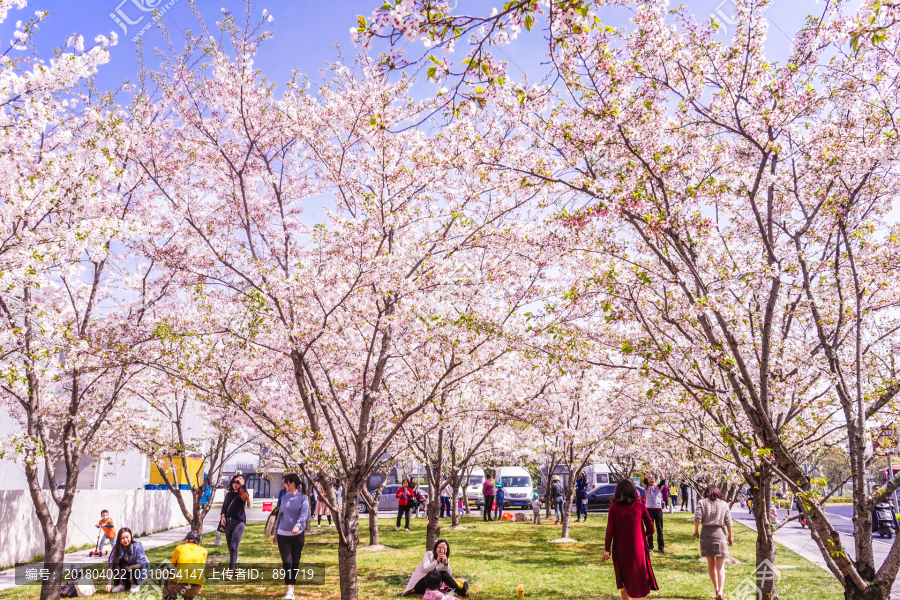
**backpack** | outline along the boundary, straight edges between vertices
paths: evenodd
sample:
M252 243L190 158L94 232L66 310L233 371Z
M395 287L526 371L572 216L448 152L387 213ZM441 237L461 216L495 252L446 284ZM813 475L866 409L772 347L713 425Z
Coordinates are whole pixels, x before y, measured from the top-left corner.
M275 536L276 528L280 506L280 505L274 508L271 513L267 519L264 531L265 538L272 540Z

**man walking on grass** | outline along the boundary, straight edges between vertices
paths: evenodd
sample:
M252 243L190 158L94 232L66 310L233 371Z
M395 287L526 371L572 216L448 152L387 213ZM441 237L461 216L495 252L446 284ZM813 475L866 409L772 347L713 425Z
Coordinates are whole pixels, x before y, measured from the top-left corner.
M648 476L647 480L648 486L646 492L646 505L649 515L653 521L656 530L659 552L664 554L663 519L663 502L662 493L657 485L653 476ZM654 552L653 534L649 534L648 540L650 551Z

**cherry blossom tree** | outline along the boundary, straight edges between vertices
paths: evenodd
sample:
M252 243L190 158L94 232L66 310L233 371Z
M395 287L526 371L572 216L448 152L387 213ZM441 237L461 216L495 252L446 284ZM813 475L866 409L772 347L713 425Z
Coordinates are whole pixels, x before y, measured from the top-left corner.
M403 128L431 110L433 103L415 103L407 97L409 81L388 82L365 58L352 68L334 65L332 78L310 94L308 83L297 75L280 98L252 64L257 47L269 36L264 30L237 26L230 15L224 19L218 40L200 23L201 33L188 39L185 55L167 55L160 71L146 75L159 89L137 88L134 102L146 128L146 140L133 154L153 186L147 195L173 239L159 253L171 269L206 286L219 330L253 350L253 361L283 366L275 381L291 381L292 389L276 397L292 403L274 414L291 414L297 437L318 453L312 463L325 483L325 502L336 518L342 599L357 598L358 499L367 479L393 448L403 424L451 389L506 356L521 324L520 309L540 294L539 281L548 264L516 254L517 215L541 193L521 192L510 178L473 169L471 149L483 132L468 122L430 133L423 128ZM329 203L323 223L310 222L300 214L311 199ZM344 483L340 513L330 479L338 475ZM268 425L261 431L271 442L287 434ZM302 407L301 419L289 408Z
M153 461L169 490L175 497L181 511L193 530L202 533L204 520L212 507L214 496L210 489L218 482L226 462L253 441L246 422L226 399L234 390L233 360L229 360L217 336L197 338L184 334L176 334L173 329L175 313L168 313L167 318L156 327L156 342L144 350L140 363L150 367L130 390L132 401L129 406L136 412L126 435L132 445ZM184 473L190 495L190 507L185 500L179 482L178 472ZM197 463L189 463L189 458L200 459Z
M614 374L603 368L574 363L562 367L558 364L554 364L554 369L565 373L555 377L547 392L539 396L535 405L537 421L533 426L539 428L539 434L533 437L540 445L535 449L538 455L556 457L547 466L548 478L552 478L558 466L564 467L569 475L566 481L560 542L572 542L570 535L570 516L575 493L576 475L599 458L600 452L605 445L613 443L628 423L627 414L616 390L621 383Z
M5 56L0 69L4 134L0 162L3 201L0 217L0 393L4 408L22 431L4 442L4 457L21 462L45 543L44 561L50 576L42 584L41 599L59 598L63 558L79 473L85 464L116 442L98 433L111 422L127 422L131 415L123 407L128 384L141 370L133 355L152 332L150 312L160 298L142 293L139 282L156 275L131 267L127 254L146 229L141 208L132 193L142 180L125 157L131 138L128 117L106 96L98 96L90 83L98 67L109 60L106 37L98 36L96 45L85 52L83 38L76 36L47 64L34 55ZM25 50L44 13L16 26L14 50ZM0 1L0 17L5 18L10 7L24 7L25 1Z
M756 485L766 490L777 476L805 499L813 537L848 598L886 598L900 566L900 544L896 544L879 570L874 568L869 522L872 506L900 484L892 479L884 492L869 497L864 485L869 423L896 398L899 381L890 357L896 346L896 226L887 218L897 191L894 87L898 78L897 27L879 25L864 35L846 2L831 2L796 34L790 55L783 65L764 58L766 1L738 1L736 34L730 44L714 41L713 24L699 25L681 8L669 12L662 2L511 2L500 12L478 19L449 15L445 4L420 3L398 15L385 7L355 32L362 37L399 32L442 48L460 38L467 22L478 28L477 39L500 43L545 16L552 69L562 84L551 90L510 81L503 65L486 53L487 44L476 45L460 72L435 64L434 79L456 78L457 104L490 105L500 119L529 133L529 144L505 145L485 162L523 177L523 183L559 186L575 194L563 217L576 229L581 227L596 259L591 281L573 288L571 296L603 295L603 315L634 333L620 354L639 357L647 377L679 385L697 406L725 418L721 438L762 466ZM855 560L851 560L821 508L815 485L801 467L796 435L805 431L825 436L837 421L846 426L854 483ZM621 29L602 24L599 9L616 3L630 12L631 24ZM774 546L758 548L757 561L774 558ZM775 597L774 582L761 582L765 598ZM873 11L868 4L858 16L869 20Z
M452 507L456 505L467 469L477 464L478 459L496 455L496 448L492 442L498 429L510 427L515 423L526 424L530 413L534 412L531 403L545 392L549 381L546 377L535 377L526 385L514 383L522 371L528 369L530 363L520 354L509 354L505 360L492 365L490 371L480 373L455 389L445 391L439 398L406 424L403 431L406 445L423 465L429 491L425 548L432 548L440 537L440 492L446 487L450 488ZM457 510L451 510L451 528L459 526Z

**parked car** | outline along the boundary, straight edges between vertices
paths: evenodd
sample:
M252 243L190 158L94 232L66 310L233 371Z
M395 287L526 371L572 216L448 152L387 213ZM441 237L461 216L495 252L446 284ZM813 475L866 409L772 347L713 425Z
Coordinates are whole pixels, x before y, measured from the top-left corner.
M500 483L505 491L505 503L506 507L519 507L527 509L531 507L531 503L533 491L532 480L529 472L525 468L516 466L505 466L496 468L496 478L495 485Z
M379 500L378 508L379 512L384 511L397 511L399 506L397 497L395 497L401 486L400 484L395 484L391 485L386 485ZM368 508L362 498L360 498L359 505L359 514L368 514Z
M608 512L612 499L615 493L616 485L605 485L591 491L587 496L588 502L588 512ZM642 502L646 500L645 490L641 487L636 487Z

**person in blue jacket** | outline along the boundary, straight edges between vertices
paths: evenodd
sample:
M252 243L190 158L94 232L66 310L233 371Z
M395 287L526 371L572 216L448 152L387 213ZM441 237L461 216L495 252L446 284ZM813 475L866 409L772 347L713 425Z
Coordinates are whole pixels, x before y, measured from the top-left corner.
M494 515L495 520L499 520L501 518L505 500L505 491L502 486L502 482L498 481L495 487L495 517Z
M303 486L300 477L295 473L289 473L283 477L284 494L279 500L279 511L275 527L275 534L274 541L278 546L282 560L286 590L285 599L290 600L294 598L294 589L302 552L305 542L305 531L309 514L309 501L303 490Z
M118 592L131 590L132 585L139 586L148 577L150 565L141 543L133 539L132 530L124 527L119 529L114 547L109 555L108 564L110 571L110 577L106 588L106 592Z
M585 523L587 519L587 492L588 484L586 476L584 472L579 472L576 478L575 487L575 496L577 516L576 522L580 522L583 513Z

